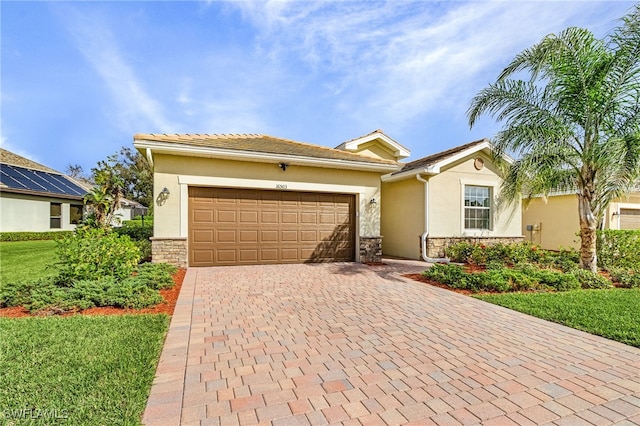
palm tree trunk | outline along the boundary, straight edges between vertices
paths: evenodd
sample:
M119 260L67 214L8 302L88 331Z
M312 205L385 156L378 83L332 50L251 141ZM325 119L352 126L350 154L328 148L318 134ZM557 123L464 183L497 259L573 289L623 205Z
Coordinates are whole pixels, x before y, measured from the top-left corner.
M588 270L597 273L596 233L597 221L595 216L592 211L588 197L587 197L582 194L578 194L579 204L580 234L581 239L580 256L580 268Z

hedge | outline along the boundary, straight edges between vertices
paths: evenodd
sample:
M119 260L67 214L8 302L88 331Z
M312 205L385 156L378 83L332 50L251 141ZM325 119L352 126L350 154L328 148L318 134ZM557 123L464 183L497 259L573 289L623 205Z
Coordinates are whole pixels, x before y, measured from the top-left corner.
M69 236L73 234L73 231L48 231L44 232L0 232L0 242L28 241L39 240L54 240L64 238Z
M612 268L627 268L636 270L640 270L640 230L601 230L597 232L597 251L598 263L601 268L608 270Z

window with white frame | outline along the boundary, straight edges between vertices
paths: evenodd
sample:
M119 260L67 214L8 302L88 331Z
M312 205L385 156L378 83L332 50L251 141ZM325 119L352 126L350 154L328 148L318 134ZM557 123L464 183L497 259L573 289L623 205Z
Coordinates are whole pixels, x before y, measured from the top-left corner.
M58 203L50 202L50 229L60 229L62 222L62 204Z
M487 230L491 229L491 188L483 186L465 185L464 190L464 229L470 229Z

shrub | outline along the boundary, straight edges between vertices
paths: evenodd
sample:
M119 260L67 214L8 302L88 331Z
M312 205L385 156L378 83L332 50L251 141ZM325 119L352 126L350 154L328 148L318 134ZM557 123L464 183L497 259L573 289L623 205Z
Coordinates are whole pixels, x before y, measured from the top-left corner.
M133 242L138 248L140 252L140 262L150 262L152 258L152 245L151 241L146 240L137 240Z
M601 275L592 272L587 270L580 269L576 269L568 273L578 278L577 279L580 284L581 288L586 289L601 289L613 287L612 286L611 282Z
M139 240L149 241L150 238L153 237L153 223L145 221L144 225L139 221L132 220L123 222L123 226L114 229L114 231L120 235L125 235L129 236L132 240L141 241Z
M45 240L54 240L63 238L72 235L74 231L49 231L45 232L0 232L0 241L3 242L22 241Z
M155 264L147 263L138 266L136 270L136 275L132 278L142 283L146 286L152 289L163 289L172 287L174 283L172 276L177 270L177 268L169 264Z
M640 230L599 230L597 233L597 249L598 265L602 268L608 270L612 268L624 268L640 270Z
M140 259L140 251L127 235L121 236L108 230L100 229L83 228L78 230L71 236L59 241L58 246L58 252L60 272L58 282L62 284L76 280L95 280L110 276L122 279L129 277Z
M464 270L462 266L449 264L448 265L438 264L434 264L430 268L423 272L423 275L428 278L446 285L452 288L459 289L463 289L467 288L467 277L468 275Z
M557 291L565 291L579 289L580 287L580 283L575 275L565 273L551 270L539 269L538 270L533 277L541 284L552 288Z
M446 249L446 254L451 261L456 262L467 263L471 255L473 249L475 245L467 242L460 242L449 245Z
M31 295L35 288L52 285L51 279L41 279L34 282L26 282L0 283L0 307L21 306L28 304L31 299Z
M628 288L640 288L640 271L638 270L623 268L611 268L609 271L612 281L619 284L621 287Z

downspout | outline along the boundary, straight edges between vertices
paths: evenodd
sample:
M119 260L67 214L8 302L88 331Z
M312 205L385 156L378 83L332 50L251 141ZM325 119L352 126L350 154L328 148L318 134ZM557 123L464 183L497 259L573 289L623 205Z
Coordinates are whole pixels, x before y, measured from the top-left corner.
M421 177L420 174L416 174L416 179L424 184L424 231L421 236L421 255L422 259L426 262L433 263L448 263L451 261L447 258L431 258L427 256L427 239L429 235L429 185L428 187L429 182Z

